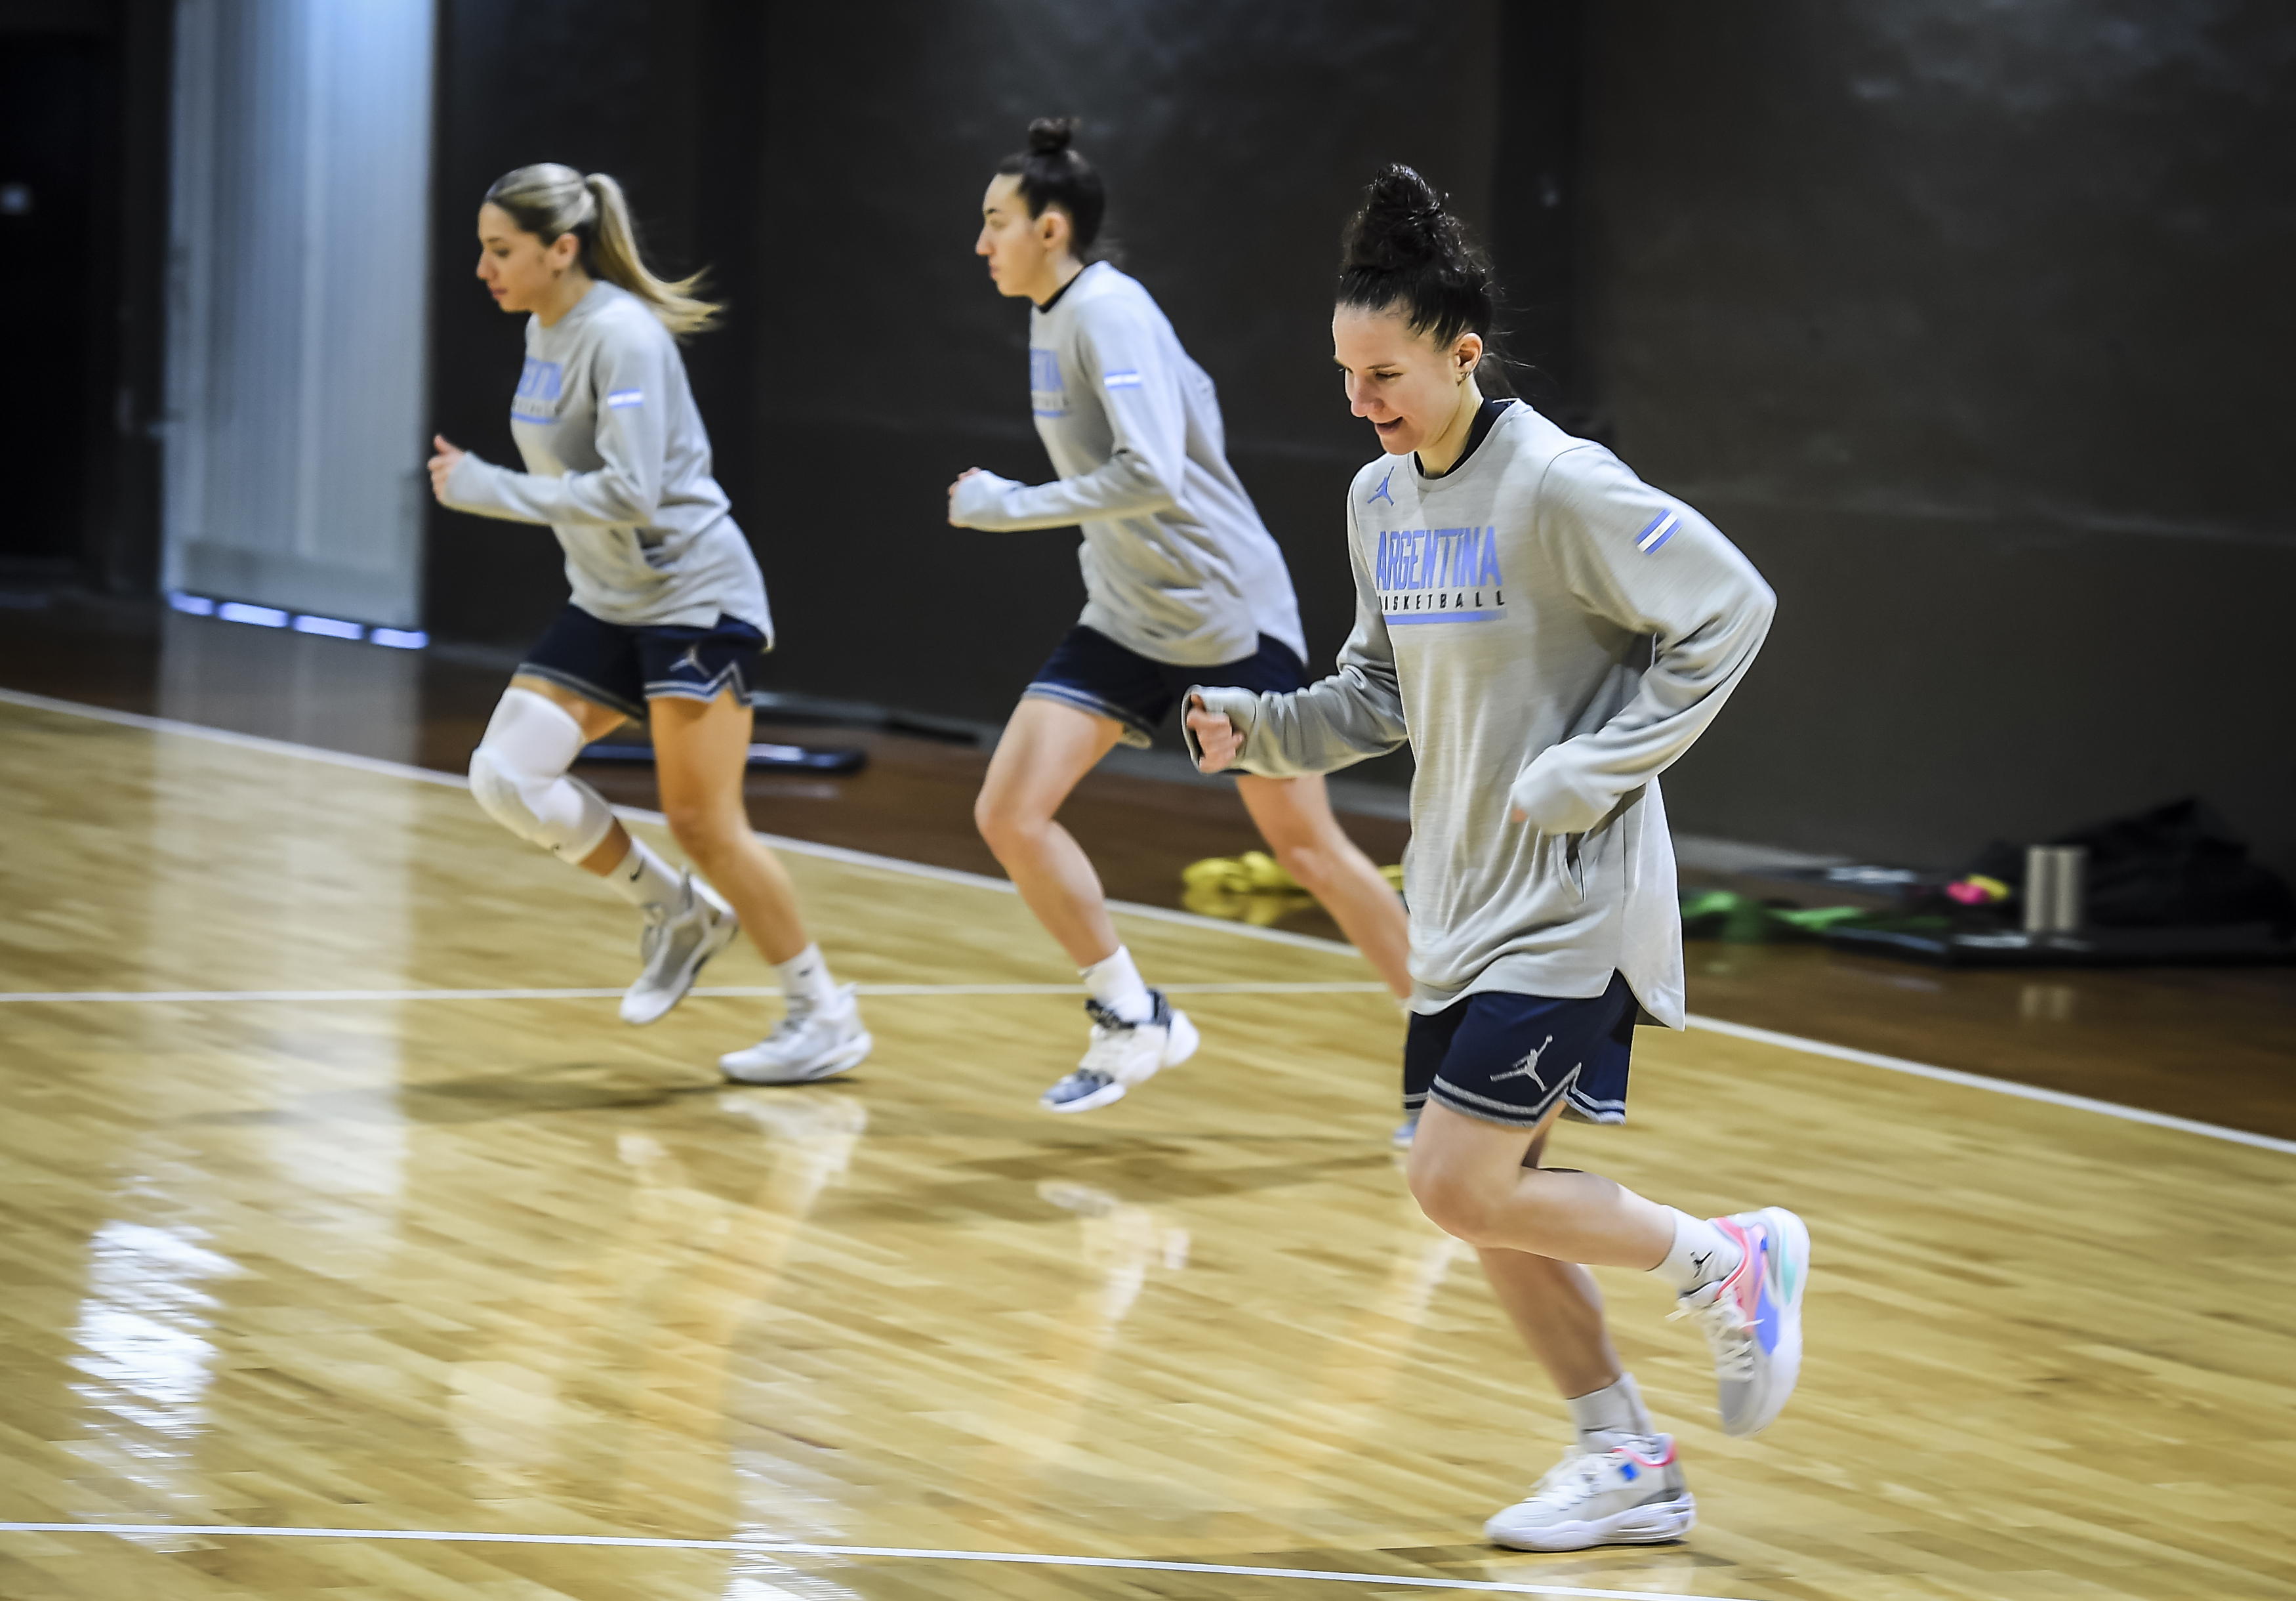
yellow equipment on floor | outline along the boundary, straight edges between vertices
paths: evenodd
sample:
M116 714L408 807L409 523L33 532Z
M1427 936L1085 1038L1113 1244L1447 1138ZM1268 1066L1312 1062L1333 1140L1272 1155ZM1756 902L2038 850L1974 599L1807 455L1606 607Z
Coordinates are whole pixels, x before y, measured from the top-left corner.
M1313 899L1270 854L1254 850L1232 858L1209 858L1191 864L1182 870L1184 907L1196 914L1266 926L1311 903ZM1379 869L1388 883L1400 892L1403 869L1398 864Z

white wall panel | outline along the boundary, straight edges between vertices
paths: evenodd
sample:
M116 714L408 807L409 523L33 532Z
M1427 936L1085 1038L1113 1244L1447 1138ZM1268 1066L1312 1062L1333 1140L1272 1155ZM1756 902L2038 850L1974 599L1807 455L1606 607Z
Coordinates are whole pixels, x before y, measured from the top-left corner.
M178 0L165 500L166 580L169 587L404 628L419 624L424 443L424 337L433 19L431 0Z

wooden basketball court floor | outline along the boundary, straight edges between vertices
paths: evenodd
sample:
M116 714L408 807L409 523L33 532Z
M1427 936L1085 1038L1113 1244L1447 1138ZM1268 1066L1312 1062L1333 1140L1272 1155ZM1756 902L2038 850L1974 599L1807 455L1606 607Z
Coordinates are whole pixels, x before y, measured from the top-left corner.
M1628 1128L1562 1132L1558 1154L1696 1211L1785 1203L1814 1227L1808 1362L1793 1407L1755 1441L1718 1433L1703 1350L1641 1275L1603 1273L1623 1354L1685 1454L1702 1521L1681 1544L1541 1557L1487 1548L1478 1526L1554 1459L1563 1416L1497 1317L1472 1258L1417 1216L1388 1147L1400 1020L1344 948L1145 910L1119 918L1128 942L1203 1024L1201 1055L1105 1112L1061 1121L1032 1104L1081 1043L1072 976L1013 895L989 881L810 846L786 856L840 976L862 982L877 1054L849 1078L800 1089L728 1088L711 1059L771 1024L770 975L744 944L711 968L711 988L652 1030L622 1028L611 1005L633 963L627 908L503 833L438 774L12 694L0 696L6 919L0 923L0 1597L1365 1597L1452 1592L1738 1598L2296 1597L2295 1145L1738 1030L1644 1030Z

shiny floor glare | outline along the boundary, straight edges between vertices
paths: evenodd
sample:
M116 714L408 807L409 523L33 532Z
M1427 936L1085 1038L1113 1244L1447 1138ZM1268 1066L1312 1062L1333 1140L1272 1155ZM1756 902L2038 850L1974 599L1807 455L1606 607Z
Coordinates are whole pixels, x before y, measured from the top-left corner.
M1380 995L1195 995L1201 1055L1104 1112L1059 1120L1032 1103L1085 1043L1081 1005L1065 996L914 994L867 1001L878 1053L847 1080L787 1091L727 1088L709 1064L771 1024L770 1000L699 997L645 1031L621 1027L610 999L1 1005L0 1596L1256 1597L1398 1593L1394 1580L1732 1597L2296 1596L2296 1553L2268 1486L2296 1464L2296 1392L2286 1385L2296 1159L1716 1037L1642 1033L1630 1126L1562 1133L1557 1154L1694 1211L1789 1204L1816 1235L1803 1390L1780 1424L1751 1442L1719 1434L1702 1352L1643 1276L1603 1273L1623 1356L1683 1449L1702 1521L1682 1545L1534 1558L1481 1546L1476 1529L1553 1460L1563 1415L1493 1309L1472 1255L1419 1217L1388 1147L1401 1022ZM634 960L627 908L495 830L455 789L0 705L8 833L0 991L613 987ZM797 856L790 861L840 978L875 983L1056 983L1070 975L1010 893ZM1123 930L1151 977L1195 982L1359 981L1354 956L1144 918ZM808 1550L598 1548L151 1531L152 1525L608 1536L797 1545ZM959 1562L952 1551L1324 1572L1328 1577ZM767 981L746 945L711 967L713 984ZM47 1523L135 1525L120 1535L10 1529Z

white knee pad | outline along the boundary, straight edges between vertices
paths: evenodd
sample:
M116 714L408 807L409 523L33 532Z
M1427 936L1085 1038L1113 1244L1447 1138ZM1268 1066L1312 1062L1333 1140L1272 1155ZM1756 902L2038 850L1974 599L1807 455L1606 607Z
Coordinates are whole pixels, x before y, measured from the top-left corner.
M469 765L472 792L482 809L505 827L570 862L578 863L596 850L613 826L613 815L602 796L566 773L586 743L580 726L570 713L543 695L515 686L505 691Z

